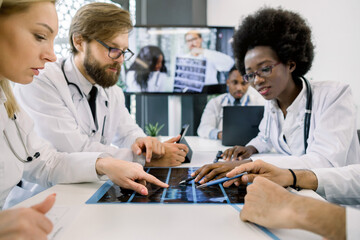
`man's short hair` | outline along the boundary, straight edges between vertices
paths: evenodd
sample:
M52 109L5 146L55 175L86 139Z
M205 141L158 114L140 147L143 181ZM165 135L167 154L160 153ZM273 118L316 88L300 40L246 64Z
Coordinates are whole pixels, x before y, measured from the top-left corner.
M185 35L185 39L187 35L192 34L197 35L201 40L202 38L202 36L200 32L195 30L192 30L188 31Z
M131 21L129 12L119 7L114 4L108 3L90 3L80 8L75 15L72 20L69 32L70 44L72 53L76 54L78 52L74 45L72 37L74 36L74 34L82 36L85 41L89 42L92 40L100 40L105 41L110 39L114 37L115 35L123 33L128 33L132 30L133 26Z
M231 69L229 70L228 75L229 75L234 71L238 71L238 68L237 70L236 65L233 65Z

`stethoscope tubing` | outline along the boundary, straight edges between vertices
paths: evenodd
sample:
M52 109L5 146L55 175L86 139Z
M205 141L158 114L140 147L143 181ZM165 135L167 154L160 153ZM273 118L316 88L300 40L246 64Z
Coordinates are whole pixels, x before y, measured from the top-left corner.
M61 64L61 69L63 73L65 79L69 87L71 85L75 87L80 95L81 97L81 99L86 98L86 97L78 85L74 83L69 81L66 75L64 68L64 66L66 59L64 59ZM104 131L105 127L106 115L104 117L102 131L101 138L101 142L103 143L105 142ZM97 131L93 130L90 135L91 137ZM108 107L108 101L105 101L105 106ZM97 126L97 123L94 124Z
M19 127L16 121L16 115L14 114L13 118L10 118L13 120L17 130L18 135L20 139L24 149L27 156L27 158L26 159L22 159L17 153L10 142L7 134L4 128L3 133L6 141L9 146L9 147L15 156L20 162L25 163L31 162L34 159L32 158L36 158L37 159L40 155L39 151L35 153L33 157L31 157L23 139L21 135Z

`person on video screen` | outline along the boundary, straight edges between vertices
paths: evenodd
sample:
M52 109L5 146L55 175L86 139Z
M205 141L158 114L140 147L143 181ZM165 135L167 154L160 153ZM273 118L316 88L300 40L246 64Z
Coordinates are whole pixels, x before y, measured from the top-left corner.
M234 64L234 60L229 56L223 53L216 51L202 48L203 41L201 33L195 30L191 30L185 34L185 39L189 52L184 57L199 59L206 59L206 72L205 85L218 84L217 72L228 72Z
M129 69L126 76L127 92L163 92L167 91L166 87L168 78L166 72L167 74L167 69L165 65L165 60L164 55L162 51L159 47L155 46L146 46L141 48L141 49L135 60Z
M237 106L260 105L264 105L264 101L261 95L256 92L253 88L249 87L250 85L244 81L239 71L233 66L230 71L226 83L228 88L228 92L220 95L210 100L207 104L202 115L201 121L197 131L198 135L201 137L213 139L222 139L222 128L223 106Z

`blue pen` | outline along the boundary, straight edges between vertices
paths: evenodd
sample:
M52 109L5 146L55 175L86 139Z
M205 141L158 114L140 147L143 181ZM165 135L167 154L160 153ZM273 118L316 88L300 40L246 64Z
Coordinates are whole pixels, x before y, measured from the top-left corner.
M196 187L197 188L202 188L210 186L217 184L221 184L222 183L233 179L238 178L245 174L247 174L247 172L243 172L243 173L237 175L231 178L226 177L212 181L205 183Z

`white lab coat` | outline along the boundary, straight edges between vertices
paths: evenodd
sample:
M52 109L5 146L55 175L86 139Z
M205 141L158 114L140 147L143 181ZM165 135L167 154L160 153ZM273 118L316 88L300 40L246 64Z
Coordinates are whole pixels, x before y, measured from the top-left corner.
M115 86L105 89L97 85L98 93L96 101L98 125L98 129L96 129L87 99L84 95L88 94L92 86L83 76L74 64L73 58L69 58L65 61L64 70L69 81L76 84L84 94L81 95L75 86L67 84L61 68L62 58L54 63L47 63L44 70L34 80L32 84L26 85L17 85L14 90L15 95L24 108L34 120L36 130L38 134L51 142L59 151L68 152L105 152L110 154L115 158L130 161L134 161L144 165L145 161L143 156L138 157L132 153L130 148L137 138L146 136L142 129L133 120L125 106L124 94L120 87Z
M313 96L312 111L307 151L305 155L303 139L304 139L304 122L306 98L306 88L304 82L302 90L292 104L288 107L286 119L284 119L281 111L278 107L275 100L266 101L264 111L264 117L260 124L258 136L251 140L247 145L252 145L261 153L268 152L273 148L279 153L285 154L286 156L273 158L264 158L264 160L280 167L289 168L313 168L338 167L360 163L360 149L356 129L356 108L349 85L338 82L311 82ZM286 136L286 143L283 137ZM269 120L267 128L267 119Z
M206 67L206 72L205 85L218 84L217 73L217 71L227 72L228 71L234 66L234 60L229 56L223 53L216 51L207 49L203 49L203 53L197 56L194 56L189 53L184 56L185 57L197 59L206 59L207 64Z
M45 187L49 187L54 184L61 183L86 182L95 181L99 180L95 167L95 163L100 153L96 152L90 153L72 153L74 154L58 153L48 142L37 136L33 127L33 122L27 114L22 110L16 114L16 118L19 128L18 132L14 121L8 118L4 103L7 101L3 91L0 87L0 132L1 130L0 150L1 154L0 159L0 208L3 207L5 200L9 193L16 185L20 181L22 177L29 181L38 183ZM30 155L33 156L36 152L40 152L40 157L28 163L24 163L20 162L11 149L5 138L4 131L5 131L14 150L22 159L26 159L27 155L23 146L21 139L23 140Z
M312 169L316 176L318 181L318 187L316 192L325 198L329 201L333 203L349 205L360 205L360 164L355 164L347 166L338 168L326 168Z
M339 168L330 168L312 169L316 176L318 180L318 187L316 191L318 193L325 198L330 202L339 204L352 205L360 205L360 164L355 164ZM359 223L360 219L360 209L347 206L346 209L346 227L347 239L359 239L360 233Z
M172 92L173 90L173 83L170 83L170 80L166 73L158 71L154 72L151 72L149 76L148 85L147 89L143 92ZM140 85L136 82L135 77L135 71L129 71L126 75L126 86L127 84L126 92L142 92Z
M198 128L197 132L200 137L213 139L217 139L217 132L222 131L223 123L223 106L232 106L235 100L230 93L224 93L210 100L207 104L202 115L200 124ZM241 98L240 103L241 106L264 105L265 100L258 92L251 87L249 87L245 95Z

